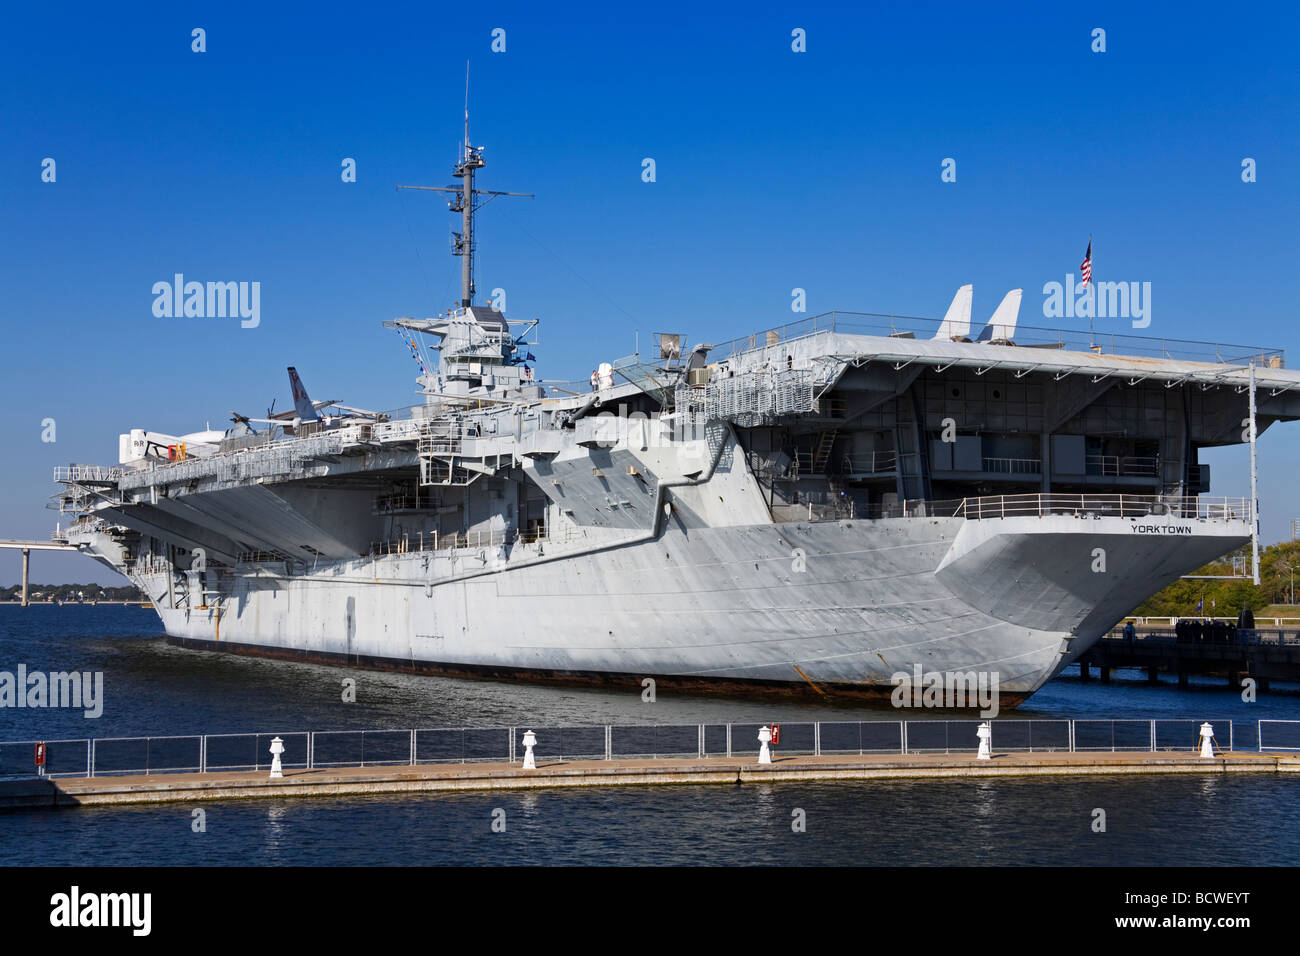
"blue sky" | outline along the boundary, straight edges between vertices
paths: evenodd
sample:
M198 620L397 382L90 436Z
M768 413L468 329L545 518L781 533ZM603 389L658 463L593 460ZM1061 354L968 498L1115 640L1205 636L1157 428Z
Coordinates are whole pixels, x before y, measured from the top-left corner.
M790 321L791 288L806 288L809 314L835 309L939 316L959 284L975 283L975 319L986 318L1008 288L1026 289L1021 323L1043 325L1041 285L1077 270L1089 233L1095 236L1098 278L1152 282L1152 335L1284 347L1300 363L1294 288L1300 215L1300 103L1295 66L1300 17L1295 5L971 4L747 4L702 15L693 5L651 4L612 11L596 5L254 5L222 4L10 8L0 40L0 270L3 310L0 537L47 537L57 516L44 508L54 464L116 461L118 433L137 426L178 434L289 402L284 366L296 364L313 396L386 409L411 400L415 365L384 318L434 314L457 298L459 263L446 252L452 217L434 194L395 191L395 183L448 184L461 130L465 60L471 60L472 139L487 146L482 187L537 193L537 199L497 200L481 216L479 291L505 287L512 317L542 319L538 372L546 378L580 377L660 330L716 341ZM261 325L243 330L236 319L155 318L151 286L179 272L192 279L261 282ZM1265 539L1286 536L1296 505L1289 478L1300 466L1300 425L1273 429L1260 440ZM116 580L82 557L38 556L35 579ZM1216 494L1247 494L1246 455L1240 448L1211 455ZM17 578L17 555L0 556L0 583ZM341 182L342 158L356 158L358 182ZM41 419L56 419L57 442L41 443ZM1256 159L1258 182L1241 182L1242 158ZM957 160L957 182L939 181L943 158ZM207 53L191 52L192 28L206 29ZM41 182L42 158L56 159L57 182ZM656 159L657 182L641 182L642 158ZM791 52L793 28L806 30L807 53ZM492 29L506 30L506 52L490 52ZM1106 53L1091 52L1093 28L1106 29ZM1125 330L1127 320L1099 320L1102 330Z

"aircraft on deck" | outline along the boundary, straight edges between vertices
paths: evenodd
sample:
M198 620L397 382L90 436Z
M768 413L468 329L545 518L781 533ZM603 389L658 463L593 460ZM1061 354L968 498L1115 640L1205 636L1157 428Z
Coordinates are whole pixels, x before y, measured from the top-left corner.
M328 428L337 421L361 419L373 421L382 420L381 413L345 405L337 400L312 401L295 367L287 367L295 407L293 411L274 413L274 399L265 418L253 418L231 410L232 421L250 428L253 423L281 426L288 433L292 433L303 425L318 423ZM320 412L326 409L338 409L347 414L322 416Z

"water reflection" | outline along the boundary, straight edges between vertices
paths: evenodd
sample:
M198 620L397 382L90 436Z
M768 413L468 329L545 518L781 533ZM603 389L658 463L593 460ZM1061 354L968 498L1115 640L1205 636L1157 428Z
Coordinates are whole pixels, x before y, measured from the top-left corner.
M266 807L263 850L270 856L277 858L288 843L289 829L288 822L290 814L290 809L288 805L283 803L273 803Z
M469 793L225 804L210 814L209 831L221 838L177 841L175 809L153 807L0 813L0 839L6 864L81 864L80 848L93 841L99 864L216 865L250 863L360 865L716 864L907 865L1289 865L1300 855L1300 782L1283 775L1233 776L1216 775L791 784L551 789L517 794ZM490 832L492 808L507 810L508 832ZM1092 833L1092 809L1099 807L1107 812L1107 833ZM793 809L806 810L807 832L792 832Z

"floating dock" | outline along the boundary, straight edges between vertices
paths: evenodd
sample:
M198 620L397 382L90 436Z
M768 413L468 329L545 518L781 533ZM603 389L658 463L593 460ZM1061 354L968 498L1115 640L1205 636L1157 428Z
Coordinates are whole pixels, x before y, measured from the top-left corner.
M0 809L117 805L261 798L346 797L406 793L636 785L703 784L737 785L788 782L1146 774L1300 773L1300 755L1225 751L1208 760L1192 752L1138 752L1086 753L1052 752L997 754L990 760L978 760L974 755L926 754L850 756L776 756L771 764L759 764L752 758L675 758L607 760L539 760L535 770L524 770L520 763L438 764L285 770L283 778L269 778L267 770L62 778L31 778L0 781Z

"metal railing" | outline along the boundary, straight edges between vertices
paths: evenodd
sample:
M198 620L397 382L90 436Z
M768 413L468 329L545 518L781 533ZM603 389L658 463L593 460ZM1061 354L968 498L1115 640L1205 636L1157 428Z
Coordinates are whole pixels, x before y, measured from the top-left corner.
M814 522L836 520L850 520L868 516L856 500L850 497L842 497L829 493L803 493L800 503L782 504L775 504L770 507L774 522L785 523L804 521Z
M1188 518L1204 520L1250 522L1249 498L1081 494L1061 494L1047 493L963 498L951 508L951 515L977 519L1028 516L1067 515L1121 517ZM929 502L933 514L948 514L950 502Z
M138 575L165 575L174 573L179 570L170 559L158 555L150 554L143 557L132 559L127 559L124 563L124 568L128 569Z
M1261 753L1266 750L1277 751L1300 751L1300 720L1286 720L1271 719L1258 721L1258 749Z
M832 477L858 475L892 474L896 470L898 457L895 451L882 451L853 454L849 453L837 457L827 456L829 465L839 470L817 470L814 452L795 450L789 466L783 471L773 468L759 454L750 454L750 469L766 477L785 479L798 475L828 474Z
M1040 459L1019 458L1006 458L986 457L981 460L984 472L1019 474L1040 474L1042 469L1042 463Z
M753 425L771 419L811 411L813 407L813 372L807 369L769 369L744 372L728 377L719 377L702 386L677 385L674 407L678 412L701 417L708 421L722 420L735 421L743 425Z
M345 445L357 442L357 426L352 426L315 435L275 440L254 448L189 458L179 461L151 461L147 467L125 473L116 480L120 489L141 488L158 483L171 483L209 477L224 481L275 476L299 471L304 461L341 453Z
M587 530L576 526L564 525L557 527L536 526L524 529L449 532L421 531L406 533L390 539L370 543L368 556L398 555L422 552L433 552L469 548L495 548L507 546L554 543L558 544L590 540Z
M877 519L908 517L960 517L974 520L1065 515L1082 517L1171 518L1250 524L1249 499L1242 498L1127 495L1041 493L1037 494L1001 495L942 500L908 499L903 501L865 505L847 498L831 502L826 495L817 496L809 503L778 505L772 508L775 521L793 521L842 520L846 518Z
M1178 628L1170 626L1136 625L1134 640L1158 644L1291 646L1300 644L1300 627L1263 626L1251 628L1238 628L1234 620L1222 619L1202 619L1198 617L1189 617L1185 621L1194 625L1203 620L1212 620L1211 625L1183 632L1184 636L1180 640ZM1124 641L1123 626L1112 628L1101 639L1111 641Z
M391 443L418 439L423 423L423 419L407 419L403 420L379 422L371 425L369 431L370 440L382 443Z
M236 557L237 564L243 565L272 563L277 564L290 562L301 563L304 559L300 557L290 558L286 553L275 551L253 550L239 552Z
M517 530L504 531L490 530L486 532L481 531L441 533L437 531L409 533L394 539L372 542L368 553L373 556L388 555L397 555L417 552L447 550L459 548L495 548L521 540L521 533ZM535 533L531 539L536 540Z
M1087 455L1086 460L1087 474L1105 476L1158 477L1160 468L1160 459L1155 457L1140 457L1109 455Z
M860 454L844 454L841 459L841 472L845 474L872 474L891 473L896 470L898 457L896 451L879 451Z
M98 482L109 483L115 481L124 473L124 469L116 466L83 465L55 466L53 481L58 482Z
M280 761L285 769L305 769L518 761L523 756L522 734L530 729L536 736L535 757L553 760L603 760L670 757L695 758L751 756L759 752L759 723L564 726L543 724L474 728L415 728L46 740L46 776L73 777L261 770L270 766L270 742L278 736L285 747ZM1030 719L992 719L992 747L999 752L1194 752L1199 748L1201 719ZM774 751L787 755L961 754L977 752L979 719L776 722L781 731ZM1261 720L1256 727L1211 719L1219 748L1233 751L1237 743L1260 750L1300 751L1300 721ZM0 777L34 776L34 740L0 742Z
M1092 333L1083 331L1017 326L1013 336L1016 345L1050 347L1073 351L1117 355L1153 356L1167 359L1210 362L1246 366L1253 360L1261 368L1281 368L1285 366L1284 350L1276 348L1118 334ZM758 349L777 346L823 332L923 339L933 338L941 324L940 319L867 313L833 311L744 336L713 346L709 359L716 361Z
M60 523L51 534L51 540L57 542L67 542L69 535L83 535L107 532L110 526L108 522L102 518L86 517L80 517L64 527Z
M759 454L750 455L751 469L767 477L773 476L779 479L787 479L799 475L825 475L833 478L855 475L893 474L897 466L897 454L892 451L872 452L834 456L826 455L827 460L819 470L815 452L795 449L788 468L783 472L771 468Z
M418 448L420 456L436 456L443 457L460 454L462 446L462 433L465 425L460 417L448 415L419 420L418 439Z
M376 515L385 515L403 512L435 511L444 507L444 503L439 496L427 493L422 495L403 493L375 496L372 513Z

